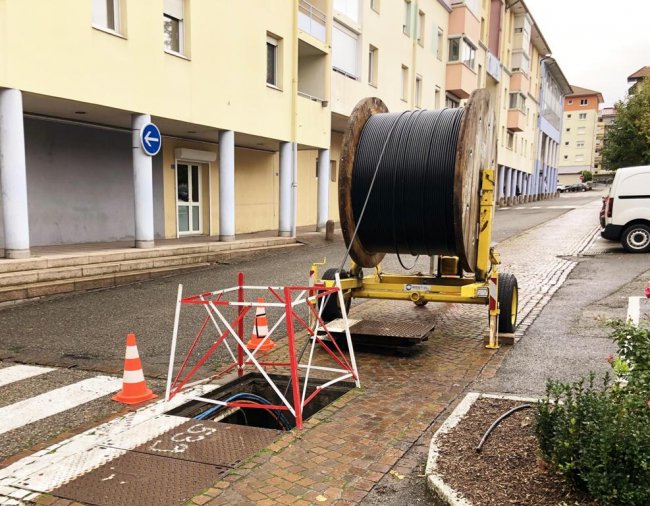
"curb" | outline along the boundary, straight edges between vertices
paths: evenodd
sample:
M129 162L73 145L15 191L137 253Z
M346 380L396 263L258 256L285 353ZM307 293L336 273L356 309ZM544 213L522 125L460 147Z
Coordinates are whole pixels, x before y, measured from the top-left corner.
M437 461L439 456L440 450L437 443L439 436L447 433L457 425L467 413L475 402L479 399L483 398L511 400L532 403L537 403L540 399L506 394L488 394L473 392L469 392L461 401L441 426L434 434L431 440L425 473L427 487L435 496L445 504L449 506L472 506L472 503L467 500L461 493L451 488L437 472Z

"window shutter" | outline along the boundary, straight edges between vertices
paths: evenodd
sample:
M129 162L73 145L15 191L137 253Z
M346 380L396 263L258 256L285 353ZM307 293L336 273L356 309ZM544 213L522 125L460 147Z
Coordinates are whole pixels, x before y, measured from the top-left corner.
M184 0L164 0L164 13L168 15L177 19L182 20L183 18L183 6Z

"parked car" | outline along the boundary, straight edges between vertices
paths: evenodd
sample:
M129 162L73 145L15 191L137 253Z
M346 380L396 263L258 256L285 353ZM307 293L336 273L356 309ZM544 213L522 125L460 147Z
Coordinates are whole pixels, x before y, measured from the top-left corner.
M566 192L567 192L569 187L568 185L560 184L557 187L557 191L561 193Z
M601 236L609 240L620 241L626 251L636 253L650 252L650 166L644 166L621 168L617 170L608 195L603 199L603 203L600 213L600 220L602 228Z

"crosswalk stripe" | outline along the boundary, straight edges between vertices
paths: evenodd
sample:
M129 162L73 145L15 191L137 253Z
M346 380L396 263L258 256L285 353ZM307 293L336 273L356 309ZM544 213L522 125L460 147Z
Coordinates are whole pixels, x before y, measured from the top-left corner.
M121 379L105 376L97 376L59 388L13 404L0 408L0 434L70 409L116 391L121 387Z
M24 365L19 364L3 368L0 368L0 387L19 381L43 374L54 370L53 368Z
M183 404L193 397L199 395L204 395L216 389L219 385L197 385L186 392L182 392L168 402L161 400L131 412L32 454L0 470L0 505L4 498L22 498L31 493L34 497L39 493L48 492L111 461L137 447L186 422L187 418L165 414L166 412Z

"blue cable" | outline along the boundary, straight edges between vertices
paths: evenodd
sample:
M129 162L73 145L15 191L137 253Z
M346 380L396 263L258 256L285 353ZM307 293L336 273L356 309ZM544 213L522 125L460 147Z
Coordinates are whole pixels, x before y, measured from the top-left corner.
M225 400L225 402L229 402L237 400L250 400L267 405L271 405L271 402L264 398L255 394L249 393L238 393ZM201 413L195 416L194 419L199 420L204 420L209 416L226 406L221 405L216 405ZM292 430L290 425L280 410L272 410L280 423L285 430Z

